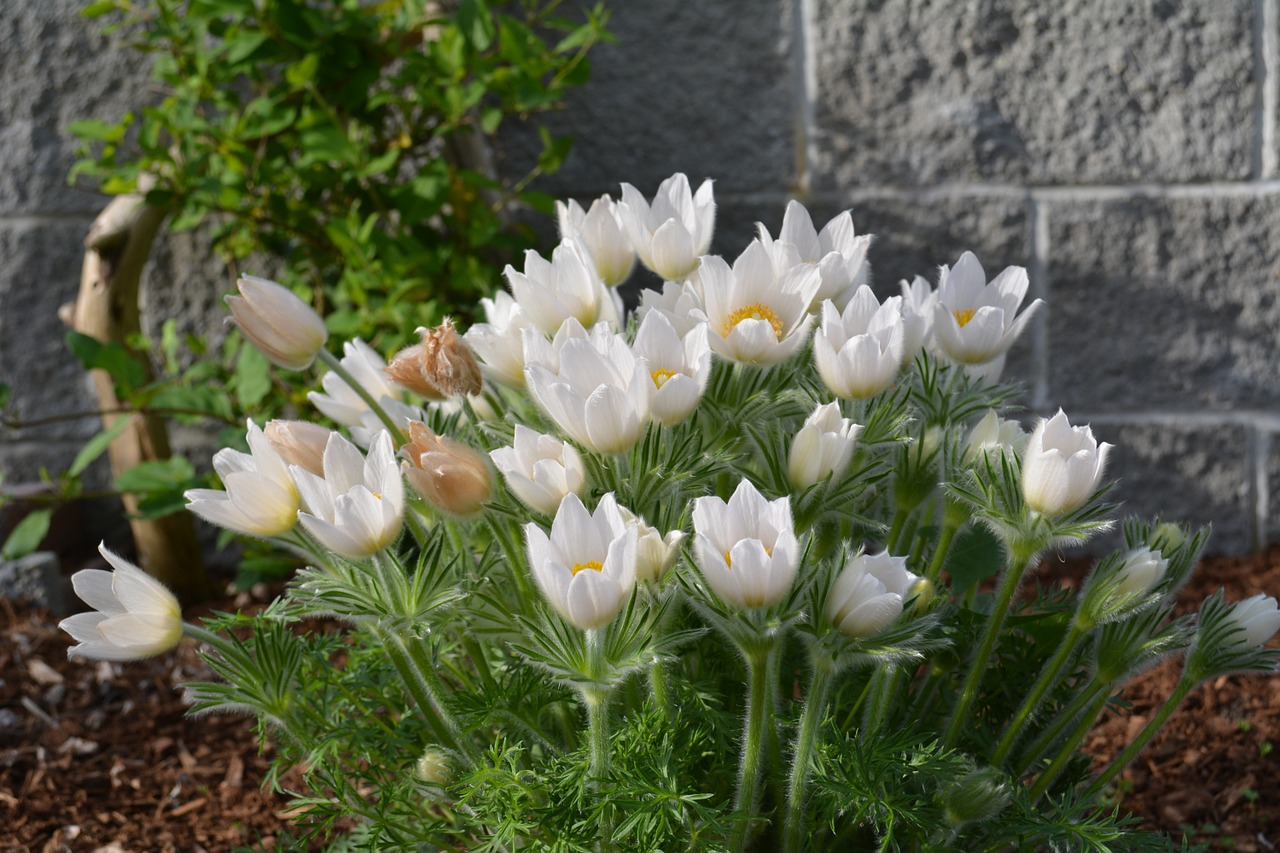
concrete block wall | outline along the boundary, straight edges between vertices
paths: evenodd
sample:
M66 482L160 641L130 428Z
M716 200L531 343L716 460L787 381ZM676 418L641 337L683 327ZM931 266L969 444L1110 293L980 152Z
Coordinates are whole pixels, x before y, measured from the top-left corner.
M627 181L649 194L673 171L715 179L719 211L717 251L735 255L751 238L756 220L776 231L787 199L801 197L819 221L850 208L859 231L877 234L871 257L881 295L972 248L992 274L1010 263L1029 267L1034 293L1050 303L1011 357L1008 375L1025 383L1030 412L1049 415L1059 405L1117 446L1113 471L1123 479L1119 494L1132 512L1215 523L1214 549L1240 552L1280 538L1280 157L1277 136L1280 60L1280 0L1056 0L614 0L611 26L619 40L592 53L593 78L551 122L578 141L564 169L541 187L558 195L588 199ZM80 239L102 200L64 187L73 148L64 124L83 116L114 117L147 97L140 60L75 16L76 0L0 3L0 373L33 412L88 405L51 311L76 292ZM224 271L193 241L174 247L164 282L153 282L156 304L185 305L170 294L219 292ZM9 479L66 458L85 432L9 433L0 444L0 467ZM532 145L517 128L501 141L505 167L516 175L528 162Z

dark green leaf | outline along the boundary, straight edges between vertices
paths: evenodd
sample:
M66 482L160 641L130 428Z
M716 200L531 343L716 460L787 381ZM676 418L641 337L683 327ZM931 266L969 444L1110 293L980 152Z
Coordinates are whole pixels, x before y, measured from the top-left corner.
M17 559L35 551L48 533L53 513L51 508L33 510L14 527L0 551L0 556L10 560Z
M128 428L132 422L131 417L119 417L110 428L94 436L80 449L67 472L68 476L75 477L82 473L87 467L104 453L112 442Z
M476 50L485 51L492 43L495 32L493 17L484 0L462 0L457 11L457 25L464 36Z
M189 461L181 457L172 457L168 459L144 462L118 475L115 479L115 487L121 491L139 493L162 492L172 490L176 487L184 487L195 478L194 468Z
M113 342L103 343L89 336L74 331L67 334L68 344L74 355L86 369L101 369L106 371L123 390L130 391L144 383L145 371L141 362L131 353L121 345Z
M951 577L953 591L962 592L978 584L985 579L997 575L1003 567L1005 560L1003 546L993 533L986 526L974 524L968 527L956 537L945 565Z

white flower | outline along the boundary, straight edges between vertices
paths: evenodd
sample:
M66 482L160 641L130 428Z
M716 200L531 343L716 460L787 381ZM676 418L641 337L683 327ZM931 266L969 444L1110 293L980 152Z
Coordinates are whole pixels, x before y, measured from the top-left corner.
M635 265L636 253L623 231L613 199L605 194L593 202L588 212L573 199L565 203L557 201L556 206L560 235L563 240L576 240L585 248L599 276L607 286L618 286L629 277Z
M1019 423L1015 420L1000 418L993 408L987 412L971 430L962 461L967 465L973 464L982 454L998 450L1007 450L1015 454L1021 453L1027 438Z
M611 621L631 594L636 582L637 529L625 521L611 492L602 497L594 513L588 513L578 496L570 494L563 499L554 517L549 536L535 523L525 525L529 562L537 584L553 608L569 622L582 629L600 628Z
M1005 353L1020 334L1043 301L1037 299L1019 315L1016 315L1029 287L1027 272L1023 267L1008 267L988 284L982 267L972 252L965 252L952 269L942 265L934 310L934 339L940 351L948 358L957 363L975 365L990 361Z
M661 183L651 206L636 188L626 183L622 184L622 200L616 208L619 219L642 263L665 280L680 281L697 269L700 257L708 251L712 239L716 212L711 180L705 180L694 195L691 191L687 177L682 173L677 173Z
M230 295L225 298L233 319L247 339L277 366L299 371L309 366L327 340L328 334L323 321L313 309L286 287L266 279L245 275L237 280L240 296Z
M526 379L531 395L562 430L584 447L599 453L617 453L630 449L639 439L648 422L653 383L645 363L634 356L623 337L612 333L603 325L595 327L588 338L580 337L580 327L572 321L566 321L567 331L558 335L549 349L531 330L526 332Z
M661 313L669 322L678 335L683 338L694 328L703 322L702 302L699 290L693 286L691 279L683 282L664 282L661 292L650 289L645 289L641 291L637 315L642 322L651 312Z
M856 287L856 280L863 267L872 239L871 235L856 236L850 212L846 211L831 219L819 234L806 208L797 201L793 200L788 203L777 242L773 241L763 223L757 223L760 241L771 254L776 253L779 244L789 244L795 248L799 262L817 266L822 281L811 303L811 308L828 298L841 304Z
M350 442L338 433L331 435L324 454L322 478L296 466L291 469L307 511L299 513L299 519L308 532L324 546L341 555L355 559L371 556L394 542L402 528L405 499L404 487L390 435L384 429L374 439L367 458Z
M901 615L906 598L920 577L906 569L906 558L893 556L886 551L874 555L860 554L849 561L834 583L828 598L827 615L838 630L853 638L866 638L882 631Z
M297 465L319 476L323 476L323 453L332 431L326 427L313 423L301 421L276 419L269 422L263 430L263 434L276 452L287 465Z
M504 291L497 293L493 299L483 298L481 302L488 322L472 325L463 336L480 361L483 375L492 381L512 388L524 388L523 328L532 328L531 321L510 295Z
M664 536L655 528L647 524L645 520L624 507L618 507L625 521L635 526L637 533L637 580L658 584L674 565L679 555L680 547L685 537L685 532L678 530L670 531Z
M698 270L704 305L702 314L709 326L709 343L717 354L731 361L752 364L775 364L792 355L803 342L810 320L807 309L820 282L816 267L796 266L779 277L770 255L759 241L753 241L735 261L732 268L719 256L706 256Z
M1050 515L1067 513L1078 507L1091 496L1100 481L1111 444L1097 442L1088 426L1072 427L1063 411L1059 410L1053 418L1040 420L1027 442L1022 461L1022 488L1025 501L1033 510Z
M1237 640L1237 644L1244 647L1258 647L1267 642L1280 628L1280 612L1277 608L1277 602L1275 598L1260 593L1233 605L1229 618L1238 626L1242 633Z
M569 494L580 494L585 481L585 469L580 455L572 445L517 424L515 430L513 446L499 448L490 452L490 457L504 476L512 493L529 508L549 516L555 513L564 497Z
M654 420L669 426L682 422L692 414L705 391L711 368L711 356L705 324L698 324L682 340L662 313L654 311L648 314L641 323L633 347L634 354L646 362L654 389L650 404L650 414Z
M185 493L189 510L212 523L246 535L268 537L280 535L292 529L297 522L300 496L286 464L259 427L249 420L247 437L250 454L224 447L214 455L213 464L226 490L192 489Z
M161 583L136 566L100 545L98 550L115 571L88 569L76 572L72 577L72 585L77 595L96 611L74 615L61 621L59 626L79 643L68 650L68 656L116 661L138 659L162 653L176 646L182 637L181 608L175 596Z
M857 435L862 428L851 420L843 418L838 402L817 406L794 438L790 449L788 470L792 485L799 489L808 488L829 475L834 480L840 479L850 465Z
M903 366L911 364L925 347L931 343L934 309L936 298L932 288L924 277L916 276L909 284L905 279L900 282L904 329Z
M1169 562L1164 559L1160 551L1144 547L1133 550L1117 573L1113 597L1124 598L1146 595L1164 576Z
M814 337L813 348L815 364L824 383L831 392L844 399L864 399L882 391L892 383L903 363L905 331L900 297L890 297L880 304L869 287L861 286L841 314L829 300L822 304L820 325Z
M578 244L572 241L563 241L553 250L550 262L532 250L526 251L524 273L509 265L503 270L515 300L534 327L547 335L553 335L567 319L573 318L587 328L602 320L617 325L620 311L615 300L616 294L606 289L591 263Z
M799 546L794 530L789 502L785 496L769 503L749 481L743 480L727 503L717 497L702 497L695 500L692 514L695 534L694 549L695 559L706 581L719 597L727 603L746 608L768 607L778 602L792 586L798 570Z
M339 362L352 377L394 420L405 422L422 418L420 410L404 403L400 398L400 392L387 375L387 362L368 344L358 338L344 343L344 356ZM334 421L351 429L353 438L362 445L367 445L373 436L368 427L371 415L377 426L374 431L381 427L381 422L357 392L337 372L329 371L322 377L321 384L326 393L308 392L308 398L319 411Z

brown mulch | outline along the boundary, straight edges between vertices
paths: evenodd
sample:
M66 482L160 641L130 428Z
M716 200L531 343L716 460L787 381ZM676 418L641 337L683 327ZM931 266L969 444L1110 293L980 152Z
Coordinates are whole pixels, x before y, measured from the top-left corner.
M286 821L287 800L259 789L270 758L247 717L187 717L179 683L211 676L189 643L167 656L124 664L67 661L67 639L46 612L0 601L0 851L123 853L185 851L272 850ZM1142 817L1145 825L1222 849L1269 852L1280 846L1280 756L1271 751L1280 741L1280 679L1236 676L1217 679L1196 691L1125 774L1123 807ZM1258 592L1280 593L1280 546L1255 557L1206 559L1181 597L1188 611L1221 586L1236 600ZM1133 706L1128 716L1105 715L1086 744L1099 766L1116 753L1155 711L1178 678L1180 662L1175 659L1139 677L1124 693ZM219 602L220 609L250 606L271 596L269 589Z

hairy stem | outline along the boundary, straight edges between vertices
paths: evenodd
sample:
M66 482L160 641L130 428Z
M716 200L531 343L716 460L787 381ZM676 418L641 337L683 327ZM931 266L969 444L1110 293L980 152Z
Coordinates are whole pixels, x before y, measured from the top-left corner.
M1071 626L1055 654L1042 671L1032 688L1008 725L991 759L991 764L998 767L1004 763L1026 723L1042 701L1045 694L1056 682L1058 675L1074 652L1085 632L1082 626L1073 620Z
M770 722L769 708L771 693L768 682L769 660L772 655L773 642L767 641L746 653L749 683L747 715L744 728L744 739L735 805L735 812L740 824L731 849L739 853L745 849L751 834L751 825L761 778L761 761L765 739Z
M1156 714L1146 725L1138 735L1103 771L1087 789L1086 796L1093 796L1098 793L1133 760L1170 717L1189 693L1199 684L1200 679L1185 670L1175 689Z
M341 378L370 408L389 431L394 442L398 448L406 442L406 437L400 428L380 404L346 369L337 357L322 348L318 354L318 359Z
M803 822L807 783L812 755L819 727L825 711L827 695L833 673L829 664L815 660L813 678L802 715L793 753L793 761L788 789L786 822L784 832L786 853L798 853L802 850L805 836Z

